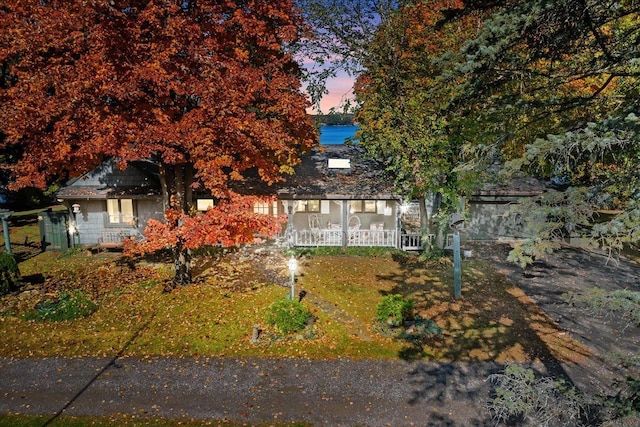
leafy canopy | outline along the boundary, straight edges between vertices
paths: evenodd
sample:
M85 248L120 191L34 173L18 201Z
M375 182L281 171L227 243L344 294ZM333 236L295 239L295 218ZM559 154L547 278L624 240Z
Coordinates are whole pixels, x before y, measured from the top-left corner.
M640 214L638 210L640 151L638 121L640 11L634 1L619 2L559 0L519 2L496 13L486 20L477 36L462 48L463 59L450 62L448 77L461 81L454 104L466 106L463 116L480 124L476 138L468 138L466 148L476 161L475 168L497 161L506 161L505 175L509 177L517 173L534 173L557 185L538 200L522 204L517 211L532 237L516 248L511 258L526 265L539 255L559 247L568 235L580 235L602 247L618 251L624 244L640 242ZM612 218L601 215L605 211L616 214Z
M98 0L82 2L26 0L4 4L0 9L0 129L5 137L1 148L11 155L3 166L12 176L11 188L34 186L44 188L50 183L86 172L107 158L118 158L122 167L132 160L149 159L159 163L166 207L183 213L177 216L170 212L170 227L187 220L180 215L189 213L193 191L201 187L219 199L235 198L229 187L254 169L265 183L277 182L299 162L299 154L317 144L317 134L305 112L308 102L300 87L301 72L290 51L306 28L292 0L184 1L152 0ZM197 241L231 240L216 226L203 230L209 237ZM189 240L191 235L185 233L178 241ZM271 220L272 232L277 228L277 220ZM214 211L219 215L228 215L223 209ZM198 221L200 227L210 223L206 220ZM191 248L195 240L186 243Z

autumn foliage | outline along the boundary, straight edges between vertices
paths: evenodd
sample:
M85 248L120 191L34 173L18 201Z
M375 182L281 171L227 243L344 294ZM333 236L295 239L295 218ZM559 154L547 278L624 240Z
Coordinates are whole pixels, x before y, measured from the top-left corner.
M165 207L180 212L180 226L168 234L190 229L184 225L213 227L199 237L184 236L186 242L247 241L245 226L231 226L237 220L225 207L237 205L233 200L199 218L188 218L194 190L205 191L221 201L232 197L228 187L251 170L268 184L278 181L299 162L299 156L317 143L317 134L306 113L308 101L301 91L299 68L288 49L306 29L292 0L200 1L136 0L51 1L23 0L0 5L0 129L3 135L4 169L11 175L11 189L33 186L43 188L92 169L107 158L118 158L122 167L132 160L151 159L159 164ZM159 235L160 224L151 224L149 239ZM260 221L251 220L247 222L263 230ZM214 221L213 215L229 216ZM171 240L166 236L158 245Z
M125 242L125 253L130 254L154 252L181 244L188 249L194 249L206 246L232 246L252 242L257 235L269 236L280 230L280 224L287 218L273 217L259 213L253 213L253 203L265 200L249 196L241 197L236 195L219 203L202 214L193 216L176 210L169 210L165 212L166 222L150 220L145 231L146 239L139 243Z

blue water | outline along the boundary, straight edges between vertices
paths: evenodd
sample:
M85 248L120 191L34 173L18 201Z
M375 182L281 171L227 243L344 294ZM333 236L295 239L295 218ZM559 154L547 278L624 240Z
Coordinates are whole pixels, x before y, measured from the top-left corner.
M358 126L353 125L351 126L331 126L323 125L320 129L320 145L340 144L344 144L346 139L354 136L355 132L358 130Z

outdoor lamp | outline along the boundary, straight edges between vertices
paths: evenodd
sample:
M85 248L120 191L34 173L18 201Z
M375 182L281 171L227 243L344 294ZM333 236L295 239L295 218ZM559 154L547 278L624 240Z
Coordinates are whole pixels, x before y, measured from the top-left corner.
M72 205L72 212L75 214L77 214L81 212L80 205L76 203Z
M288 267L291 274L291 297L290 295L291 300L294 300L295 296L295 292L294 288L295 282L295 273L298 267L298 263L295 257L291 256L291 257L288 262Z
M10 254L12 253L11 248L9 233L8 219L14 212L7 209L0 209L0 218L2 222L4 241L5 243L6 253Z

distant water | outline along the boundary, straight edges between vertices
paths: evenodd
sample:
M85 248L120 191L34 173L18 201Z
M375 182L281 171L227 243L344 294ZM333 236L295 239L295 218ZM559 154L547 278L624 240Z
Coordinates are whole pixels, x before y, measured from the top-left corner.
M347 138L353 137L355 133L358 129L358 126L353 125L349 126L331 126L323 125L320 129L320 145L343 144Z

